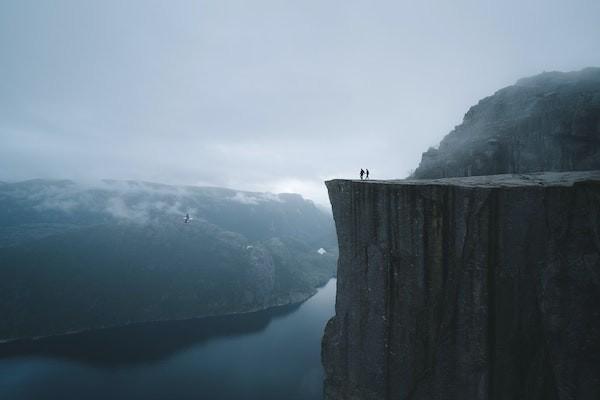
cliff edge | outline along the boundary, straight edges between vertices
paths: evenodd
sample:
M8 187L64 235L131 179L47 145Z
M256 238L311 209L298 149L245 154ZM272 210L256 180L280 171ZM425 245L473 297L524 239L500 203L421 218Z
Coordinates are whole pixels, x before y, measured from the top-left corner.
M323 341L323 361L326 373L325 398L330 400L377 399L532 399L600 399L600 171L522 175L503 175L415 181L363 181L333 180L327 182L339 241L336 315L327 325Z

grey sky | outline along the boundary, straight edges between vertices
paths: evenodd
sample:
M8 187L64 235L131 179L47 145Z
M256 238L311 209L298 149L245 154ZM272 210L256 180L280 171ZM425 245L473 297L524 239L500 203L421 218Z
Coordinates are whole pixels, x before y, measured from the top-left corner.
M0 4L0 180L17 180L38 177L88 179L104 178L137 179L167 183L213 185L260 191L294 191L323 203L327 201L322 179L355 176L359 167L368 167L375 178L400 178L417 165L422 153L458 124L470 105L521 77L549 70L573 70L600 64L600 0L543 1L329 1L325 0L271 1L159 1L107 0L97 1L3 0Z

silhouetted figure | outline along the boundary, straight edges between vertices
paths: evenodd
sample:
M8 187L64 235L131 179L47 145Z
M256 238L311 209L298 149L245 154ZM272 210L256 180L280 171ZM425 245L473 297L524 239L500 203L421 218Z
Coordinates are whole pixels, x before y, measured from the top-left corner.
M360 178L362 181L365 173L365 172L361 167L360 174Z
M370 170L366 169L366 178L368 181L369 177L369 171Z

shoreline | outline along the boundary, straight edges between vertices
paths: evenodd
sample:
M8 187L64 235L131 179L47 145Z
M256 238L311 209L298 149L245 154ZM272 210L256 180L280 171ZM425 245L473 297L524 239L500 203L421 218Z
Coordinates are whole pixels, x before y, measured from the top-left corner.
M38 341L51 338L77 335L92 332L115 329L124 328L156 323L165 323L179 321L187 321L212 318L233 316L256 313L304 303L318 293L318 291L325 287L332 279L336 279L336 276L332 276L323 283L314 287L310 293L302 294L300 299L295 301L285 302L277 301L272 305L265 307L260 307L249 309L245 311L232 312L220 314L210 314L195 316L187 318L163 319L148 320L142 321L128 322L123 324L109 325L90 328L86 328L48 335L32 336L27 336L5 339L0 339L0 350L3 345Z

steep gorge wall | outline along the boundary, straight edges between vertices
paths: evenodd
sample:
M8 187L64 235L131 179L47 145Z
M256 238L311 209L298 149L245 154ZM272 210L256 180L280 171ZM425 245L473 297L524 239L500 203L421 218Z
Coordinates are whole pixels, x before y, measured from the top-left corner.
M600 171L595 172L539 174L517 177L506 175L448 179L387 182L334 180L327 183L337 229L340 253L338 265L336 316L328 323L323 341L323 361L326 373L325 398L330 400L377 399L533 399L600 399Z

